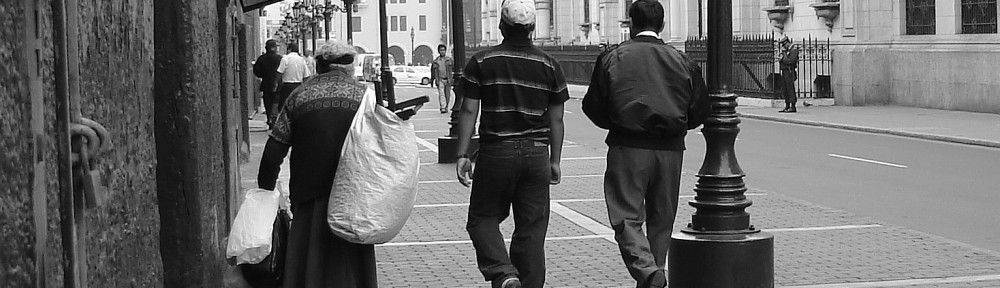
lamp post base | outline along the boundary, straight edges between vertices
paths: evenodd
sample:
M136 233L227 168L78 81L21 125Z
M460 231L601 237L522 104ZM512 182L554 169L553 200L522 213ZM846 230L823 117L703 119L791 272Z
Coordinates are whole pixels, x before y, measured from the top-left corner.
M458 137L444 136L438 138L438 163L454 163L457 161L458 149ZM479 149L479 136L473 136L469 144L467 153L471 154Z
M680 232L672 234L672 241L669 249L668 264L669 281L670 287L723 287L770 288L774 287L774 264L773 254L774 240L773 235L765 232L720 235Z

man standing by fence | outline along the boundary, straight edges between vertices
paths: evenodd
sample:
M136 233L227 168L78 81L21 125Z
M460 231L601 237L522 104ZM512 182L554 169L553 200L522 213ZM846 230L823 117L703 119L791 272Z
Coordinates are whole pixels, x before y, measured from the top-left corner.
M597 60L590 85L582 104L584 113L598 126L609 130L606 142L609 146L604 187L610 221L625 265L639 288L663 288L667 284L664 269L679 196L681 171L686 131L700 125L709 113L708 92L699 67L685 55L663 42L658 35L664 26L664 13L662 5L658 1L640 0L630 5L628 14L632 21L632 39L603 53ZM643 233L643 224L649 232Z
M789 113L793 113L797 112L796 107L797 97L795 89L795 82L798 78L797 71L797 66L799 59L799 52L794 46L791 41L787 36L783 36L779 41L782 50L780 55L779 66L781 73L781 81L783 94L785 102L785 109L778 112Z

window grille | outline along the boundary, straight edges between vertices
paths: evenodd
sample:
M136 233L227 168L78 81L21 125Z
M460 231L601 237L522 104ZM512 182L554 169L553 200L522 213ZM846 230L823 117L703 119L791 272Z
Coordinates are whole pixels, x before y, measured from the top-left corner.
M905 14L906 35L928 35L935 34L936 25L935 4L935 0L906 0Z
M789 6L789 0L775 0L775 6Z
M997 0L961 0L961 7L962 29L962 34L978 34L997 33Z

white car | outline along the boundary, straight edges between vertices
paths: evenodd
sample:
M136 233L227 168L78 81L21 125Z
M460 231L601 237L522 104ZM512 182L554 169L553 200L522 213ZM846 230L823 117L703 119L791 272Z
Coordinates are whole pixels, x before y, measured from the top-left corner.
M396 83L417 83L423 85L429 85L431 82L431 73L429 67L419 66L391 66L392 71L392 75Z

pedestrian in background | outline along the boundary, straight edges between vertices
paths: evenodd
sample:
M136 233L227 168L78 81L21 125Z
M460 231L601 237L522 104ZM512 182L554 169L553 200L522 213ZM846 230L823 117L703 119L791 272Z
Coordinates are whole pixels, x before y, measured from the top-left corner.
M328 204L343 145L358 106L367 88L355 79L353 62L356 52L351 46L336 41L322 47L317 53L317 69L320 74L310 78L290 95L284 108L280 113L264 149L258 175L259 188L271 190L275 188L282 161L291 147L289 192L294 220L290 228L283 287L310 288L377 288L376 263L374 245L354 244L335 236L327 224Z
M795 87L795 82L798 78L797 69L797 65L799 58L799 52L792 42L787 36L783 36L779 41L780 46L782 50L780 54L779 66L781 74L781 81L785 103L785 109L778 111L785 113L793 113L797 112L796 105L797 99Z
M687 131L701 125L709 112L708 94L699 67L684 54L663 42L659 35L664 26L663 6L658 1L640 0L631 4L628 11L632 26L630 40L606 51L597 60L590 85L583 101L583 111L597 126L609 130L606 142L609 146L604 184L605 196L610 220L625 266L639 287L666 287L665 263L678 202L685 135ZM646 236L643 232L644 223L647 229Z
M454 63L451 57L446 54L447 48L444 44L439 44L437 48L439 53L439 56L433 60L431 67L432 77L431 84L437 86L439 97L440 111L442 114L447 112L449 106L452 98L451 93L453 81L453 67Z
M278 51L278 42L272 39L265 42L265 53L258 57L254 64L253 71L256 77L261 78L260 89L264 104L265 113L267 117L266 123L271 130L278 112L275 103L279 78L277 70L282 58Z
M549 187L560 182L560 162L564 131L563 116L564 102L569 99L565 77L558 62L552 57L533 45L530 36L535 27L534 0L506 0L502 4L499 28L504 37L502 44L479 51L470 59L455 87L464 98L460 114L458 156L456 170L460 183L470 186L470 173L475 180L472 186L467 224L466 228L475 248L478 267L486 281L491 281L494 288L528 287L533 288L543 287L545 279L545 239L549 218ZM480 107L483 112L479 128L480 146L476 168L474 172L467 151ZM509 256L499 226L508 216L512 206L515 228L510 245Z
M276 100L276 110L279 114L286 101L293 91L300 86L304 79L315 73L309 70L306 60L298 53L298 45L294 44L290 44L286 46L287 54L281 60L276 70L281 81L278 88L279 96Z

